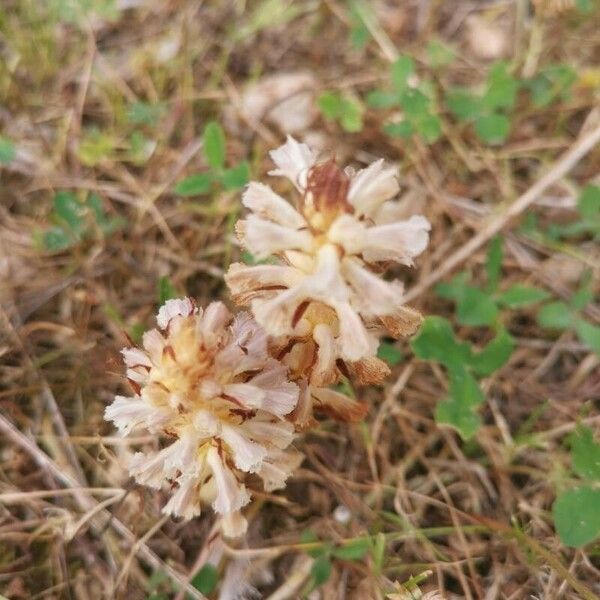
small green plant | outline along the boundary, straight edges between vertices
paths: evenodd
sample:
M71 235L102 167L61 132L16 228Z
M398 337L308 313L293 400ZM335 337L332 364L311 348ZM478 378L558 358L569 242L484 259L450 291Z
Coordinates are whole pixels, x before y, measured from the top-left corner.
M446 104L455 117L461 122L473 123L476 135L484 142L488 144L499 144L505 141L510 131L511 122L510 118L516 101L516 96L520 83L509 73L508 66L503 62L497 62L490 68L485 86L482 93L474 93L468 89L458 88L449 90L446 95Z
M186 197L209 194L218 185L227 190L233 190L243 188L249 181L249 166L247 162L243 161L229 168L225 168L226 158L226 139L222 128L216 121L211 121L206 126L203 133L203 152L210 169L208 171L191 175L178 182L174 189L175 194Z
M370 38L370 33L365 22L365 11L368 7L359 0L348 0L349 11L350 33L350 41L353 48L359 50L365 47Z
M600 444L594 441L593 432L589 427L579 425L575 431L570 437L572 470L579 478L577 487L570 488L560 492L557 497L552 509L555 525L562 542L566 545L576 547L581 547L597 539L600 535Z
M565 224L551 224L546 233L548 237L554 240L590 235L596 238L600 237L600 186L592 184L585 187L578 196L577 205L578 219L572 222Z
M0 165L4 164L8 164L13 161L16 155L16 150L13 142L8 138L0 136Z
M434 95L432 83L425 79L420 79L416 76L414 59L405 55L397 59L391 68L391 81L392 85L390 90L374 90L367 95L367 103L372 107L378 109L385 109L396 108L401 110L399 118L384 125L384 130L389 136L408 138L415 134L420 135L427 143L432 143L438 140L442 132L441 122L434 109Z
M514 349L514 341L507 331L500 327L495 336L482 350L476 352L469 343L456 338L451 323L442 317L434 316L426 318L418 336L411 343L414 354L420 359L438 362L446 368L449 380L448 396L437 404L435 415L437 423L449 425L456 429L463 439L468 439L476 433L481 421L477 411L485 399L477 378L491 375L508 361Z
M379 346L377 354L377 357L386 362L391 366L394 366L401 363L404 358L402 351L393 343L385 341L382 341Z
M50 218L54 224L50 229L35 234L36 241L45 250L55 252L64 250L80 243L85 239L92 238L99 232L102 236L107 236L124 227L126 223L125 219L119 216L111 217L105 213L101 198L95 194L89 194L85 200L80 200L72 193L63 191L56 194L53 201L53 208Z
M459 273L450 281L439 284L436 288L437 293L442 297L453 301L456 305L456 317L459 324L473 327L484 326L491 326L497 322L501 309L520 309L538 303L549 298L550 294L544 290L534 286L519 284L512 285L501 291L498 290L501 275L502 253L501 238L497 237L491 243L488 249L486 265L487 281L485 288L480 288L470 284L470 275L467 271Z
M158 303L160 307L168 300L175 298L178 296L177 290L168 277L164 276L159 279L158 286Z
M308 529L303 532L301 539L301 543L314 545L315 547L306 551L314 560L311 570L310 578L302 592L301 597L305 597L328 580L331 575L332 569L332 561L335 559L343 561L361 561L369 551L372 550L373 544L369 537L360 538L356 538L340 545L336 545L328 541L320 541L316 534L312 530Z
M593 298L592 282L591 273L587 272L583 278L579 290L573 295L568 303L563 301L553 301L543 305L537 315L538 324L544 328L562 331L570 329L574 329L580 341L590 347L596 354L600 355L600 327L591 323L583 317L582 311Z
M191 585L200 592L205 595L209 595L215 590L218 583L218 572L214 565L207 563L199 570L191 581Z
M531 94L534 106L538 108L543 108L549 105L556 100L567 100L571 94L571 89L577 78L577 74L570 66L562 64L545 65L534 77L522 81L524 86Z
M324 119L338 122L345 131L352 133L361 131L363 127L363 123L362 119L363 109L362 105L355 99L350 96L332 92L325 92L319 97L318 104Z

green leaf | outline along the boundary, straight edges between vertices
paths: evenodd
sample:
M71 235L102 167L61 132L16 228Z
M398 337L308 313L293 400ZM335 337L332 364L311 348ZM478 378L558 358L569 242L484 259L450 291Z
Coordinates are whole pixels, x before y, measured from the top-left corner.
M341 109L341 98L339 95L332 92L325 92L318 98L318 105L321 112L326 119L336 119L340 115Z
M173 285L170 281L168 277L164 276L159 279L158 286L159 305L162 306L166 301L177 297L178 293Z
M85 207L71 192L58 192L54 197L53 203L54 207L54 214L59 221L69 227L77 237L82 230L85 224Z
M92 193L87 197L86 204L91 211L95 218L97 225L104 235L109 235L122 228L128 223L125 218L120 216L112 217L107 217L100 197L96 194Z
M399 100L397 94L383 91L384 90L373 90L367 94L366 101L369 106L376 109L386 109L398 104Z
M399 99L400 106L403 108L409 120L414 121L427 115L430 107L430 99L422 92L418 89L412 88L408 88L400 94Z
M497 300L503 305L511 309L519 308L531 305L547 299L551 296L549 293L542 289L525 285L517 284L512 286L497 296Z
M127 119L130 123L138 125L152 125L156 123L164 111L165 106L161 103L152 104L145 102L134 102L127 107Z
M491 341L478 353L473 354L469 363L474 372L478 375L483 376L489 376L504 365L508 360L512 354L515 345L512 337L505 329L501 329Z
M502 246L502 238L499 236L495 236L491 241L488 247L486 262L487 285L486 290L491 293L496 290L501 275L503 255Z
M440 297L458 302L463 296L465 288L467 287L470 276L468 272L464 271L454 276L449 282L443 282L437 285L435 289L437 293Z
M346 99L343 104L341 117L340 118L340 123L345 132L354 133L361 131L363 127L363 122L362 118L363 110L362 106L357 102L351 99Z
M386 544L386 540L385 535L381 532L379 532L372 541L372 545L371 552L373 560L374 568L376 574L380 574L382 570L384 561Z
M216 588L218 581L218 572L214 565L206 563L191 580L191 585L200 592L205 595L211 594Z
M8 164L13 161L16 155L16 150L13 142L9 139L0 135L0 164Z
M600 481L600 443L595 442L592 429L583 425L579 425L569 439L572 453L572 460L573 468L578 475L585 479L591 480Z
M302 533L300 537L300 543L305 544L309 544L319 542L319 538L312 530L307 528ZM315 558L323 555L323 547L318 547L310 550L307 550L307 554L312 557Z
M199 173L186 177L175 185L174 192L179 195L186 197L206 194L210 192L212 185L213 177L211 173Z
M455 117L461 121L467 121L476 119L481 114L482 108L480 99L466 90L455 89L450 91L446 95L446 104Z
M570 307L565 303L561 301L555 301L542 306L537 315L537 321L540 326L553 329L565 329L571 326L573 317L572 316Z
M215 121L211 121L206 126L203 133L203 151L209 165L214 169L220 169L224 166L226 154L226 145L224 132L219 123Z
M360 539L353 540L333 550L333 556L342 560L361 560L368 552L371 546L370 540L367 538L358 538Z
M471 409L452 399L447 399L438 403L435 410L435 418L437 423L451 426L456 429L464 440L470 439L477 431L481 423L480 416Z
M593 350L596 354L600 355L600 327L581 319L576 319L575 326L579 339Z
M438 40L431 40L427 46L426 51L427 52L429 65L433 68L443 67L452 63L455 57L454 51L449 47Z
M457 318L458 322L464 325L475 326L488 326L495 322L498 312L498 308L491 296L478 288L471 286L465 286L462 296L458 301L457 306Z
M250 175L250 170L247 161L243 161L234 167L223 171L219 178L224 188L228 190L244 188L243 187L248 183Z
M489 144L498 144L504 142L510 131L510 121L505 115L497 113L483 115L478 117L475 122L475 130L479 138L483 141Z
M517 92L519 86L519 82L509 74L506 63L500 62L493 65L490 70L488 76L487 87L482 99L482 103L484 107L492 111L500 109L510 109L514 106Z
M326 582L329 578L331 574L332 569L332 565L330 559L326 554L315 559L311 569L311 575L314 582L314 586L317 587L321 585Z
M384 341L380 343L377 353L377 357L386 362L393 367L403 361L403 354L401 350L397 348L395 344L388 342Z
M405 90L408 85L408 79L415 69L414 61L411 57L404 55L398 58L393 64L391 70L391 76L392 82L395 88L400 91Z
M438 316L431 316L425 318L418 336L413 339L411 343L412 350L418 358L425 360L436 360L450 369L459 369L471 359L471 349L469 344L456 340L450 321Z
M560 493L553 506L553 516L557 532L565 545L575 547L581 547L597 538L600 534L600 489L593 489L589 487L580 487Z
M456 429L463 439L469 439L477 430L481 421L475 410L484 400L483 394L477 382L463 367L450 371L450 387L448 397L437 405L435 413L436 422L449 425Z
M428 143L433 143L439 139L442 133L441 123L438 117L434 115L428 114L416 120L415 125L417 130Z
M578 199L578 210L583 217L587 219L594 220L600 218L600 186L590 184L583 189Z
M577 73L568 65L557 64L559 65L550 65L546 67L534 77L526 81L525 83L532 95L533 103L536 107L542 108L549 105L552 101L558 98L567 98L570 94L570 89L577 79Z
M117 145L117 141L111 134L101 131L94 127L86 131L80 142L77 152L80 161L86 166L92 167L100 163L105 159L111 157Z
M570 301L570 304L573 309L581 310L594 299L594 292L592 288L592 274L591 270L586 270L581 278L579 288L573 295Z
M55 252L63 250L71 246L76 242L75 238L60 227L55 226L43 233L42 239L42 243L45 249L52 252Z
M414 133L414 129L410 122L406 120L395 123L388 123L383 126L383 131L388 135L395 137L408 138Z

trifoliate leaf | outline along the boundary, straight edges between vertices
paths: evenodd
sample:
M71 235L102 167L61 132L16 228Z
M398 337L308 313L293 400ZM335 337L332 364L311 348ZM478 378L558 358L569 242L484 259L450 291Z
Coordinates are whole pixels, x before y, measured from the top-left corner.
M414 62L411 57L404 55L398 58L392 65L391 74L392 83L397 90L401 91L406 89L408 85L408 79L415 69Z
M226 155L226 145L224 132L219 123L215 121L211 121L206 126L203 133L203 151L209 165L214 169L220 169L224 166Z
M589 487L580 487L562 492L557 498L553 506L553 516L556 528L561 540L566 546L581 547L597 538L600 534L600 489L593 489Z
M505 115L498 113L483 115L478 117L475 122L475 131L481 140L489 144L498 144L504 142L510 131L510 121Z
M593 350L596 354L600 355L600 327L581 319L576 319L575 326L579 339Z
M212 185L213 177L211 173L199 173L187 177L177 183L174 189L175 193L181 196L187 197L206 194L210 192Z
M573 318L572 316L570 307L565 303L561 301L555 301L542 306L537 315L537 320L539 325L546 328L557 329L565 329L571 326Z
M547 299L551 296L549 293L542 289L526 285L516 284L498 295L497 299L502 305L513 309L528 306Z
M498 313L498 309L494 301L491 296L478 288L471 286L466 286L461 297L457 303L457 319L460 324L471 326L487 326L494 323Z
M391 366L394 366L400 363L403 359L403 355L402 351L393 344L385 341L380 343L377 353L377 357L386 362Z
M218 572L215 566L207 563L201 568L191 581L191 585L200 592L205 595L211 594L216 588L218 581Z
M569 439L571 447L573 469L580 477L590 480L600 481L600 443L595 442L592 429L583 425L579 425Z
M494 338L480 352L472 354L469 364L472 369L477 375L484 376L490 375L506 364L514 349L514 340L505 329L501 329Z
M243 161L234 167L225 170L220 174L219 178L224 188L229 190L234 189L241 189L248 183L250 175L249 166L246 161Z

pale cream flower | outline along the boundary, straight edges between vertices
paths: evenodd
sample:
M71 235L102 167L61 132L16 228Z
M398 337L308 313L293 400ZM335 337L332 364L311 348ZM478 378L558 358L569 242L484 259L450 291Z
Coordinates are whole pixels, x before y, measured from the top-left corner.
M243 196L243 204L252 212L236 226L241 244L259 260L275 256L277 263L251 266L234 263L225 277L235 302L250 306L255 318L274 339L282 354L294 355L289 341L302 342L295 355L282 358L298 376L310 370L310 384L328 385L339 378L340 372L356 376L360 384L380 381L388 372L386 364L376 358L378 339L383 332L398 338L415 332L422 319L418 312L405 306L401 281L386 281L381 274L391 263L413 266L413 259L427 248L430 223L420 214L403 221L395 218L400 204L391 200L399 190L395 169L385 167L382 159L355 173L350 169L343 171L333 161L317 164L315 153L289 136L285 145L270 153L277 168L269 173L289 178L300 194L294 206L262 183L251 182Z
M213 302L204 310L197 308L189 298L178 300L170 300L158 311L157 320L159 327L144 334L142 348L127 348L122 351L127 368L127 376L136 393L132 398L117 396L104 414L125 436L138 428L160 435L162 449L155 452L139 452L130 457L129 472L139 483L158 489L169 489L172 495L162 512L189 519L199 514L202 504L210 503L223 517L223 528L226 535L235 536L244 534L247 524L239 510L250 501L250 492L243 481L246 473L256 473L268 491L282 487L291 471L299 464L300 455L289 450L295 428L284 418L297 407L299 387L287 379L287 368L268 354L266 333L246 312L233 317L221 302Z

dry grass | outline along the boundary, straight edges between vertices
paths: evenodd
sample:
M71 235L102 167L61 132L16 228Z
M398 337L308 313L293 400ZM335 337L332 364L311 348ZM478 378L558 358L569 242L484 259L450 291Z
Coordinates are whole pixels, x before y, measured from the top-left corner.
M534 14L526 1L375 2L380 19L370 24L372 39L362 51L350 47L351 14L342 0L284 2L195 0L122 2L116 18L61 22L51 8L76 2L3 0L0 17L0 126L17 148L16 158L0 171L0 592L9 598L146 598L161 572L167 575L155 593L174 598L208 558L219 558L220 572L240 573L267 598L299 598L310 572L312 545L300 542L306 527L334 543L369 535L385 539L384 560L334 561L331 578L315 592L315 599L383 598L392 584L431 569L422 590L439 590L444 599L600 598L599 545L576 551L561 545L549 514L558 486L570 477L567 438L579 418L599 430L600 373L598 357L568 332L558 336L536 325L534 307L506 313L503 320L518 344L509 362L485 381L484 425L468 443L434 421L434 407L447 390L442 368L407 355L385 387L359 391L372 402L367 422L351 427L330 422L297 442L307 459L284 493L274 496L257 493L248 538L234 547L221 543L210 511L188 524L165 519L159 513L164 498L129 481L119 463L126 445L103 420L103 410L115 393L126 390L119 353L128 335L152 324L160 276L202 303L226 296L221 274L239 253L231 237L240 205L237 191L187 199L172 194L173 184L187 174L205 169L198 139L206 120L216 118L225 126L230 164L247 158L257 179L269 169L267 151L284 136L271 121L240 111L244 87L270 73L302 70L313 74L317 90L347 90L361 96L387 79L388 63L401 51L423 59L428 40L440 37L457 50L458 59L435 77L438 85L474 84L484 79L491 61L483 54L493 32L504 45L499 51L523 74L532 75L542 63L565 62L579 74L572 98L539 110L520 99L507 143L490 148L444 112L444 138L431 146L383 135L381 112L368 110L362 132L350 134L316 116L305 134L344 161L360 164L381 156L401 166L404 191L433 223L432 244L416 270L408 273L415 304L425 313L452 316L454 309L429 286L455 268L469 268L476 282L484 280L485 242L501 228L505 241L502 285L532 282L560 298L571 298L583 270L591 268L597 293L599 250L588 237L554 244L524 236L519 226L523 211L537 215L543 224L569 220L578 187L599 178L600 149L593 143L561 173L555 162L600 128L598 100L599 13L583 17L563 2ZM66 251L51 253L39 248L34 233L47 228L55 191L98 192L110 214L126 217L127 227L109 236L95 235ZM110 150L91 167L81 154L93 126L110 138ZM127 108L137 101L163 104L157 122L133 126ZM135 129L157 144L147 161L132 160L127 141ZM457 327L461 337L480 345L491 337L488 329ZM549 172L551 181L515 210L513 203ZM600 322L598 295L585 311L590 322ZM339 505L350 510L347 523L335 518Z

